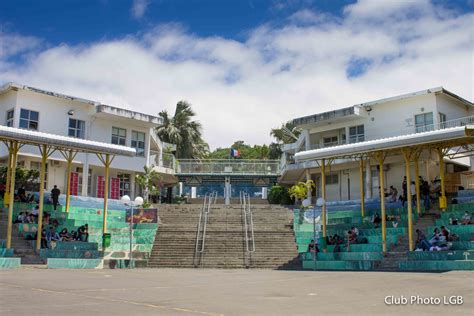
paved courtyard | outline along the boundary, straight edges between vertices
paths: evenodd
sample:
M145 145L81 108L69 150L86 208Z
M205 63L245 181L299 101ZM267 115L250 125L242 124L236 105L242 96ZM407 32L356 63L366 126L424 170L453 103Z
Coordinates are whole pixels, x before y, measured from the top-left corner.
M474 308L474 272L422 273L342 272L314 272L259 270L212 270L166 269L106 270L53 270L25 268L17 270L0 270L0 315L183 315L266 315L369 314L439 315L448 313L459 315L471 315ZM409 301L411 295L440 298L441 305L411 305ZM384 303L386 296L394 296L397 300L402 296L408 299L407 305L389 306ZM463 296L463 305L443 305L443 298L452 296Z

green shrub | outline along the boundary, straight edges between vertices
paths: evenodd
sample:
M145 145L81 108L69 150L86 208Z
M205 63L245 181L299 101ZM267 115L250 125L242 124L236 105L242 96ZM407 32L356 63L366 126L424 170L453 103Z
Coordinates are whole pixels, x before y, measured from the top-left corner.
M278 185L274 185L270 190L268 194L268 200L270 204L281 204L285 205L292 204L292 201L288 193L288 190L284 187Z

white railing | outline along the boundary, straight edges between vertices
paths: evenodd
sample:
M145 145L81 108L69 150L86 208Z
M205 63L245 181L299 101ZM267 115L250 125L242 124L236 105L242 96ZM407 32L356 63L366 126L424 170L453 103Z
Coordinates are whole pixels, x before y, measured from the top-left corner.
M201 160L183 159L176 162L176 173L181 174L230 174L253 175L278 175L280 171L280 161L276 160L238 160L240 159L232 160Z
M356 139L351 139L349 135L346 141L340 141L332 142L324 144L312 144L309 146L311 150L314 149L318 149L343 145L345 144L354 143L373 140L390 137L406 135L432 131L464 126L471 124L474 124L474 116L469 116L447 121L431 124L415 125L411 125L401 129L393 130L389 130L381 132L380 129L374 130L366 129L364 135L358 135ZM304 149L299 151L306 151Z
M150 158L150 164L155 166L162 167L170 169L175 170L176 160L174 156L174 155L167 153L160 154L159 152L155 151L151 151Z
M245 258L249 260L245 263L248 268L251 264L252 259L252 255L255 251L254 227L253 222L253 217L250 202L250 198L249 194L241 191L240 194L240 201L243 219L244 219L245 248L247 256Z
M200 213L196 238L195 251L195 255L193 259L193 263L195 267L199 266L201 259L201 257L204 252L207 227L208 219L211 209L211 205L215 204L217 199L217 192L213 192L213 193L205 195L202 209Z

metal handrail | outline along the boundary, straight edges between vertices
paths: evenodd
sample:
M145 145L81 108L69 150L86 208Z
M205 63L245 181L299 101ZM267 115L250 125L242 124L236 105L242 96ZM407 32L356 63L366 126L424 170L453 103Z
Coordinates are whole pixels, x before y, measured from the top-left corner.
M200 254L204 253L207 227L208 219L211 209L211 205L216 203L217 197L217 192L213 192L204 196L203 206L200 213L198 227L196 237L195 254L195 258Z
M250 197L247 193L240 191L240 197L241 207L244 217L245 238L246 252L251 253L255 252L254 227L253 229L253 217L251 209L250 201ZM249 239L249 229L251 237Z

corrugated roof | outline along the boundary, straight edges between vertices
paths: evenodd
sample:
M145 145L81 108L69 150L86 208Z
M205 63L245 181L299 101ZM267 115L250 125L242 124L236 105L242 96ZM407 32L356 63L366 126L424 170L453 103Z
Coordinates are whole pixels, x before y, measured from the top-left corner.
M108 154L133 157L137 154L134 148L106 143L69 137L58 135L9 127L0 125L0 140L3 141L15 140L30 145L40 145L45 144L49 146L67 150L70 149L76 150L81 152L105 154Z
M297 161L314 160L336 158L384 150L388 150L411 146L417 145L421 145L440 142L442 141L453 140L471 136L466 130L474 131L474 125L469 125L467 126L463 126L406 135L384 138L368 141L318 149L300 152L294 155Z

